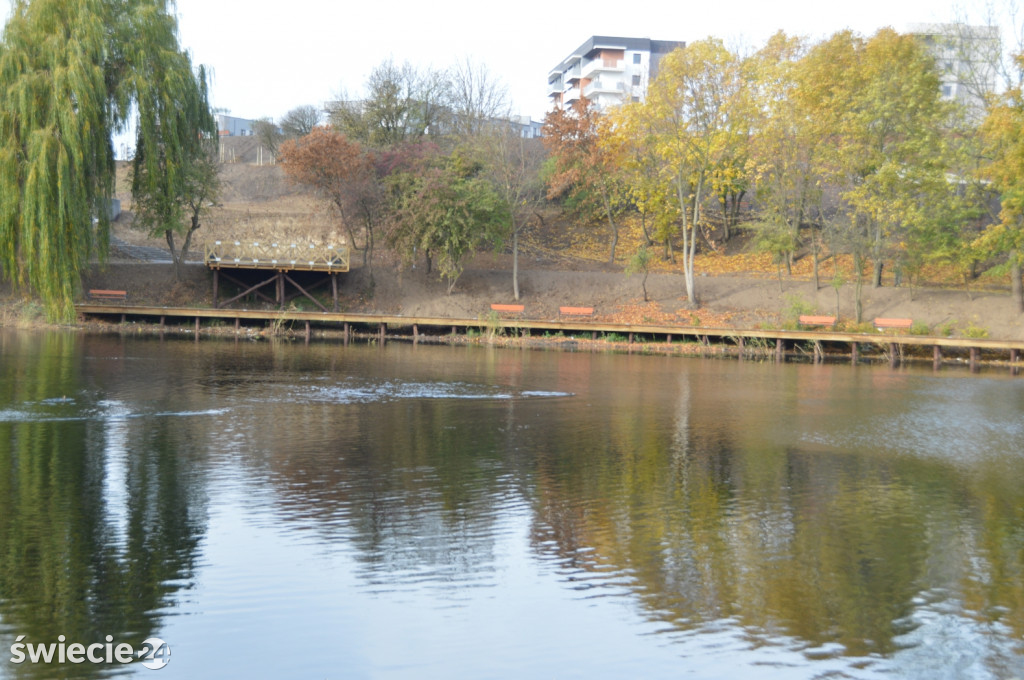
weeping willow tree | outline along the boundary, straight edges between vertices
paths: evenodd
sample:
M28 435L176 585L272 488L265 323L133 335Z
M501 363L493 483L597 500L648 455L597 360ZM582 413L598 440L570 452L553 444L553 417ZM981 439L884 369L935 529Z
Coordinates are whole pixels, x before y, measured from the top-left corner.
M166 159L167 177L154 177L136 190L169 197L179 195L180 169L197 139L213 131L203 71L194 72L188 55L179 48L176 23L167 0L16 0L0 43L0 263L4 277L39 294L50 320L67 322L74 318L73 300L80 286L81 274L93 255L105 257L109 231L109 202L113 194L115 170L111 135L136 125L138 155ZM195 112L205 105L204 116Z

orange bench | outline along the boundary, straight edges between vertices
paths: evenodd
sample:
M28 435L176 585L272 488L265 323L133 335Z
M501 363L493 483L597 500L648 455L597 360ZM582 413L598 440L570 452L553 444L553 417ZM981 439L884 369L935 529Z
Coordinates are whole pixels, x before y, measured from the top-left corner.
M874 319L873 323L876 329L880 331L885 330L909 330L912 326L912 319L896 318L883 318L879 317Z
M111 300L126 301L127 297L127 291L119 290L110 290L94 289L88 291L89 298L99 300Z
M830 327L835 326L837 320L837 316L826 316L800 315L798 319L799 325L813 327Z
M594 316L594 307L584 307L560 306L559 311L561 315L570 316Z
M492 303L490 306L491 310L501 313L512 314L522 314L525 308L523 304L502 304Z

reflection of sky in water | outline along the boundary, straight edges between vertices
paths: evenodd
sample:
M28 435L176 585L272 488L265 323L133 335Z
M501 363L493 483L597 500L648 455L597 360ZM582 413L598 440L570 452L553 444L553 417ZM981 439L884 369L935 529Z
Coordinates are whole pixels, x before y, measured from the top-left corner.
M530 398L545 398L572 396L568 393L531 390L516 391L500 385L486 385L457 382L424 382L395 380L377 381L361 381L351 380L332 386L312 386L294 390L290 396L292 400L343 404L385 402L412 399L457 399L476 400L480 399L503 400Z
M824 395L823 415L803 421L807 429L802 436L805 441L852 450L857 449L869 450L881 448L894 452L964 462L984 459L991 456L1024 453L1024 404L1023 385L1018 381L975 378L955 381L916 376L889 389L882 388L851 394L840 390L834 395Z

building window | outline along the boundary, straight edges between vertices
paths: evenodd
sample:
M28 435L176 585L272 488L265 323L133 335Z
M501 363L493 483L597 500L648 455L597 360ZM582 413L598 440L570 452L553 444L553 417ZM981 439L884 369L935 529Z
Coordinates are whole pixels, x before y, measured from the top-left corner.
M632 85L635 87L639 87L641 84L641 76L638 74L632 76Z
M942 96L947 98L952 96L952 85L942 85Z
M641 54L637 53L634 53L632 63L638 66L641 62Z

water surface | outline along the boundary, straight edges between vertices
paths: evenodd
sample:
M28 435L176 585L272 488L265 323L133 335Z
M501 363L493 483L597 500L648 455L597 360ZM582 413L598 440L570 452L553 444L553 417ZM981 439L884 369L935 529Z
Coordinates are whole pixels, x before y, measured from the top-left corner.
M874 367L786 365L660 357L392 345L385 348L0 333L0 678L151 676L145 667L11 665L9 649L18 634L36 642L164 639L174 654L160 677L579 678L1003 678L1024 677L1024 382L1008 376Z

